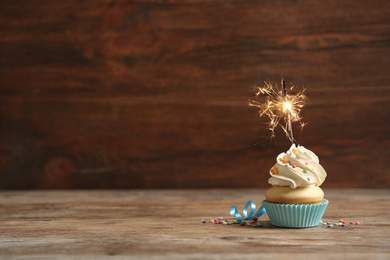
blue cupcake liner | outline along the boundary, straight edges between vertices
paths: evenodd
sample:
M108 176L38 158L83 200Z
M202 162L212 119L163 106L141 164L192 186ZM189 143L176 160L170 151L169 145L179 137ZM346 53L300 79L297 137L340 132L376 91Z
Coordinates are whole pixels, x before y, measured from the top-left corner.
M307 205L291 204L284 204L272 203L265 200L262 203L270 219L271 223L275 226L293 228L306 228L311 227L318 226L329 202L325 199L323 199L320 204Z

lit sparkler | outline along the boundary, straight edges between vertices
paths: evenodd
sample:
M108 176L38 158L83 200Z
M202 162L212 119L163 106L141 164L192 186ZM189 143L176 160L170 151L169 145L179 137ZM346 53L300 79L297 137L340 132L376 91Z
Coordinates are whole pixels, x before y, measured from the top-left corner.
M260 117L266 116L270 120L268 124L269 129L271 132L271 138L275 138L274 130L279 125L285 133L287 138L294 144L294 141L292 123L296 122L300 123L301 128L305 127L305 123L301 122L300 112L304 105L304 102L306 98L305 89L296 94L288 94L287 90L283 79L282 84L283 89L279 89L277 85L273 85L270 83L265 83L264 87L258 87L258 91L255 95L256 97L263 96L265 97L263 104L255 100L250 100L249 105L259 108L259 113ZM289 89L294 89L294 86Z

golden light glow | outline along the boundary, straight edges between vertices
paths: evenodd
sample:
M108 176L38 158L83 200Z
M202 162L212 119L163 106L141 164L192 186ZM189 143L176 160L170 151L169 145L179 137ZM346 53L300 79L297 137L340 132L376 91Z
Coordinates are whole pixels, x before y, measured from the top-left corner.
M292 108L292 104L291 103L286 101L284 104L283 111L284 112L286 113L287 112L291 111Z
M269 120L268 127L271 132L271 138L275 137L274 130L279 125L285 133L287 138L293 143L294 142L292 126L292 123L296 122L300 123L301 128L305 127L305 123L301 122L302 118L300 116L301 109L304 107L304 102L306 98L305 89L295 94L288 94L286 89L279 89L277 85L265 82L264 87L257 87L258 91L255 93L256 99L260 96L264 97L263 103L256 100L249 100L249 106L253 106L259 108L259 113L260 117L266 116ZM294 89L294 86L289 89Z

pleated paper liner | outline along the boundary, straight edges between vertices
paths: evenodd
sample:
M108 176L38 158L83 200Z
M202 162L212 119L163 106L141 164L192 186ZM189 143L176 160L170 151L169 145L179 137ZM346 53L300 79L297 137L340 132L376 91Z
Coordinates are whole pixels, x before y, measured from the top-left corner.
M262 203L270 219L271 223L275 226L291 228L305 228L318 226L329 202L324 198L320 204L298 205L300 204L285 204L271 203L265 200Z

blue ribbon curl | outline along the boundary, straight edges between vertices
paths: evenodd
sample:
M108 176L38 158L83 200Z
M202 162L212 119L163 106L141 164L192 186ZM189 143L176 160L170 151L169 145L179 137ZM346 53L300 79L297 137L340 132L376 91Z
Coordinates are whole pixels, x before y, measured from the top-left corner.
M254 213L256 208L256 204L254 202L250 201L248 201L245 205L243 212L243 214L245 218L242 217L238 211L236 206L232 206L230 211L230 215L233 217L237 217L237 222L241 222L243 220L251 220L253 216L260 217L265 213L267 212L262 204L261 206L255 214ZM249 207L250 208L249 215L248 213Z

